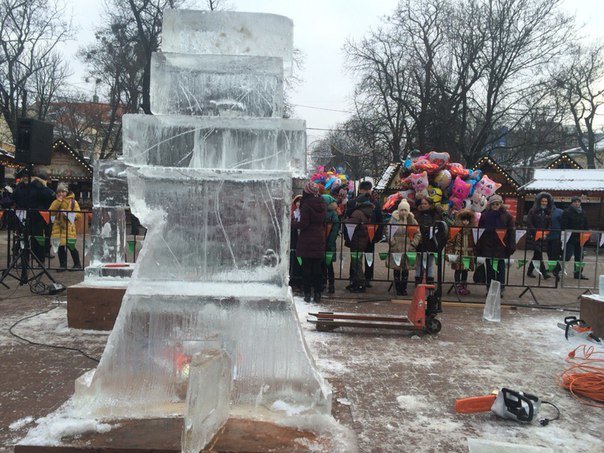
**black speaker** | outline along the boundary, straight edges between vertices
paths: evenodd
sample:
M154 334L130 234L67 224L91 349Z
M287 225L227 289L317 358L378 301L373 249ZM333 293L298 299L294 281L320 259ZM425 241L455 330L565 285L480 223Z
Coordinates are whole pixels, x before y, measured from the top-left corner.
M53 124L30 118L21 118L18 124L15 157L15 162L30 164L50 164L53 138Z

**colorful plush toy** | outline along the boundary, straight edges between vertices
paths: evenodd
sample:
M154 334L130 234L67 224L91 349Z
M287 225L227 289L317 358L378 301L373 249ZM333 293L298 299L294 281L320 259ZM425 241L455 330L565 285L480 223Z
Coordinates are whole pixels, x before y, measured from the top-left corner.
M455 178L451 191L451 195L449 198L449 202L458 210L462 208L464 200L468 197L471 188L471 184L466 182L459 176Z
M435 164L430 161L426 156L422 156L413 161L411 168L412 171L416 173L422 172L433 173L438 171L439 167Z
M487 198L483 195L478 194L475 192L473 196L470 199L471 203L470 208L471 209L475 212L483 212L486 208L488 204L488 202Z
M489 178L486 174L475 184L474 191L474 195L478 194L484 196L488 199L492 195L501 187L501 184L497 183Z
M427 159L438 167L438 169L444 169L450 160L450 155L445 152L438 152L432 151L427 154Z
M434 179L434 183L443 190L445 190L450 186L452 179L450 171L445 169L440 171L435 175Z
M457 177L466 178L469 174L469 170L465 168L462 164L453 162L454 163L451 163L447 164L447 169L449 170L452 177Z
M429 184L427 172L423 170L423 172L415 174L408 175L407 181L410 182L411 186L414 190L416 198L421 196L425 197L428 195L427 188Z

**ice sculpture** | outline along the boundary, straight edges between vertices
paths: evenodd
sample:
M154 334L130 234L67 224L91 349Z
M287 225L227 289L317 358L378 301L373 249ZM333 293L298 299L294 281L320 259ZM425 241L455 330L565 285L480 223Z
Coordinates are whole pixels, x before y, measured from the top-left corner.
M78 380L75 400L81 411L108 417L148 417L185 415L184 439L199 443L211 438L217 425L224 421L224 401L231 402L227 412L268 416L279 401L306 408L306 414L330 414L331 391L316 369L304 342L288 285L288 250L292 170L304 168L305 126L303 121L251 116L282 111L282 93L266 93L268 84L249 85L253 91L243 117L210 117L207 111L191 109L191 105L207 104L207 91L199 87L166 90L153 83L154 105L171 115L124 115L124 158L127 164L130 207L149 231L112 333L96 371ZM169 10L165 12L164 49L170 49L169 64L158 64L153 75L161 80L208 81L215 97L229 101L240 95L232 87L249 80L249 73L225 76L225 68L246 68L251 54L267 59L271 76L282 81L282 67L276 68L273 60L291 59L291 20L280 16L237 13L218 13ZM201 57L183 52L213 53L228 52L230 56L202 59L208 65L201 71L193 68ZM207 403L213 402L216 418L202 424L189 414L210 414ZM273 109L256 108L253 99L268 98ZM247 47L241 44L242 28L252 41ZM213 84L212 63L221 83ZM272 89L281 90L281 83L274 83Z
M90 264L85 270L85 280L89 282L102 278L128 278L132 274L133 266L112 267L111 264L124 263L125 259L126 237L126 218L125 209L128 205L128 193L126 165L122 160L115 160L97 160L94 165L93 190L93 213L91 229Z

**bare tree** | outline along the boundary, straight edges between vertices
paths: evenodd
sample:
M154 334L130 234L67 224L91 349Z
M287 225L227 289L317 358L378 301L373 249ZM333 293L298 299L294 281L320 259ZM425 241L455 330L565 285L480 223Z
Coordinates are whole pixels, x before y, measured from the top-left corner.
M51 104L57 97L70 74L67 63L63 60L62 56L57 53L51 53L44 57L45 61L41 61L42 64L40 70L33 74L33 89L35 96L35 103L37 111L37 118L45 121Z
M574 127L576 138L581 149L585 152L588 168L596 168L596 134L598 110L604 102L604 88L601 84L604 80L604 47L601 43L587 47L577 45L573 47L572 52L573 57L554 77L555 83L559 96L567 105Z
M69 24L65 22L62 11L54 1L48 0L0 0L0 111L10 130L13 142L15 141L18 117L26 116L30 103L43 97L45 101L38 104L43 107L49 102L49 95L56 93L56 86L48 85L50 82L46 76L65 77L57 58L53 54L57 44L67 39L69 32ZM35 92L43 78L45 83L44 92ZM33 80L37 75L39 80Z

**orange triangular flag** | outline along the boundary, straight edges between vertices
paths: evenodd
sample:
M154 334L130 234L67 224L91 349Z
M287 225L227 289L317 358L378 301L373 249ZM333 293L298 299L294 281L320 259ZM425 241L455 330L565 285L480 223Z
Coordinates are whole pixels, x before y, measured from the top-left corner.
M366 225L370 241L373 242L373 240L377 226L378 225L371 224L367 224L369 225Z
M460 227L450 227L449 234L450 239L452 239L458 234L461 229Z
M507 232L507 230L505 229L496 229L497 236L498 236L502 244L505 246L504 238Z
M536 232L535 236L535 240L539 240L547 238L546 237L549 233L549 231L546 231L540 230Z
M582 248L588 240L589 240L591 236L591 232L583 232L581 233L580 234L580 242Z
M329 223L327 224L326 225L325 234L327 238L329 236L331 231L332 231L333 225L334 224Z
M44 219L47 224L51 223L50 222L50 215L49 211L39 211L40 216Z
M0 218L1 220L4 214L4 211L0 211Z
M406 226L406 229L408 237L412 238L417 232L419 229L419 227L417 226Z

